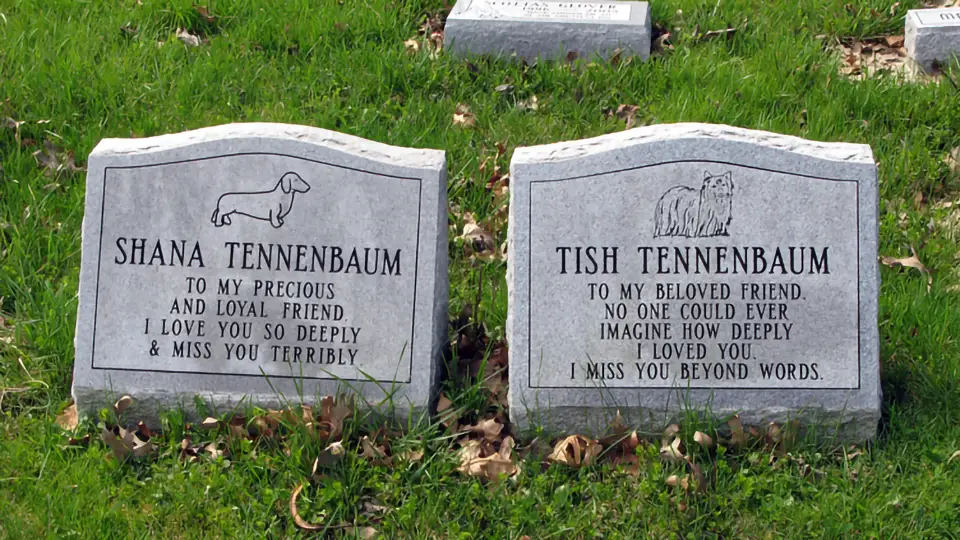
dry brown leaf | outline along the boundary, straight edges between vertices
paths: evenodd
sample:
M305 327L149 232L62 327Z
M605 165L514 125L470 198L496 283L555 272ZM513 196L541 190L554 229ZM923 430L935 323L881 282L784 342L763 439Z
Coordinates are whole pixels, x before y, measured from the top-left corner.
M888 47L898 49L903 47L905 42L905 37L902 35L896 35L894 36L886 36L884 39Z
M187 30L181 28L177 28L176 33L176 38L189 47L196 47L200 45L201 41L198 35L192 34Z
M640 472L640 464L637 455L633 453L623 453L625 454L615 455L611 460L611 464L615 467L624 466L627 473L635 477L639 476Z
M533 95L526 100L523 100L517 103L517 108L521 110L529 110L536 111L539 107L537 95Z
M478 434L482 434L485 439L492 442L498 440L503 429L505 426L494 418L489 418L491 419L482 420L469 427L470 432Z
M420 49L420 45L419 41L415 38L411 38L403 42L405 48L408 52L413 53L417 53Z
M502 458L509 459L511 458L513 450L515 446L515 441L512 437L508 435L502 440L500 449L498 452Z
M624 121L626 129L634 127L636 120L636 115L640 108L640 106L624 104L620 104L614 113L616 117Z
M128 395L123 395L114 405L114 409L117 414L121 414L134 402L133 398Z
M387 455L386 450L386 446L382 445L378 446L374 445L373 441L367 436L363 436L361 440L362 456L375 464L384 465L392 465L392 457Z
M379 535L378 531L374 528L369 526L360 527L348 526L343 528L345 536L361 538L367 540L375 538Z
M697 493L706 493L707 483L706 478L700 466L692 461L688 461L687 467L694 479Z
M190 463L198 461L200 458L199 454L200 450L199 446L194 446L190 437L186 436L182 440L180 444L180 449L179 460L183 463Z
M739 415L735 415L727 422L731 431L730 444L735 448L741 448L745 446L747 442L747 437L740 419Z
M676 438L680 431L680 428L678 424L670 424L664 431L661 437L661 446L666 446L673 442L674 439Z
M343 431L344 422L353 414L354 406L354 398L341 393L336 399L330 396L324 397L321 401L321 409L318 421L318 425L327 431L325 435L326 439L339 439Z
M246 419L242 416L233 416L227 423L229 433L231 437L244 438L249 438L249 432L246 425Z
M770 422L767 426L764 435L764 440L767 445L771 447L776 447L782 441L782 430L780 426L774 422Z
M220 448L221 442L219 439L218 441L209 443L204 447L204 451L214 460L218 458L226 455L226 450Z
M654 39L652 43L652 50L653 54L661 54L674 49L674 46L670 43L671 33L669 32L663 32Z
M453 115L452 121L455 126L468 127L474 126L476 120L474 114L472 113L467 105L461 103L457 105L456 109Z
M75 172L84 170L84 168L76 166L74 159L74 153L71 151L66 151L62 148L48 140L43 142L43 148L35 151L32 154L43 169L45 175L50 176L64 171Z
M613 434L619 437L623 435L627 432L628 428L622 417L620 409L617 409L616 414L614 418L609 425L608 428Z
M673 464L681 463L687 460L687 457L684 452L685 450L682 439L678 437L676 438L669 444L661 446L659 453L661 459Z
M597 458L603 450L603 446L596 440L585 437L581 435L573 435L561 440L554 446L553 452L547 457L548 461L564 464L573 467L589 466L595 463Z
M424 456L424 450L407 450L397 455L403 461L410 463L414 463L420 461Z
M461 448L457 451L462 465L473 460L480 458L483 451L480 440L468 440L464 441L461 441Z
M944 163L946 163L950 172L953 174L960 174L960 145L951 151L944 159Z
M912 255L910 257L898 258L887 256L880 256L881 263L891 268L902 267L914 268L927 276L927 289L929 293L932 286L932 273L919 259L915 249L911 246Z
M463 441L459 451L460 465L458 471L469 476L477 477L495 481L503 477L510 477L516 475L519 471L518 466L512 462L511 455L514 444L512 437L506 437L501 445L500 451L492 453L487 456L483 456L484 444L478 440Z
M56 422L63 430L72 431L78 426L78 414L75 402L68 407L56 417Z
M714 442L712 438L708 435L700 431L696 431L694 435L694 441L698 443L704 450L711 450L714 446Z
M492 233L478 223L472 212L467 212L463 215L464 223L461 235L456 236L458 240L462 241L467 253L471 259L477 259L485 261L502 260L503 256L502 251L498 251L496 240Z
M201 427L208 430L215 429L219 426L219 422L216 418L210 417L206 417L201 423Z
M70 437L67 444L70 446L86 446L89 444L91 437L89 432L82 437L78 438Z
M312 524L307 522L299 515L297 507L297 499L306 484L302 483L292 491L289 503L289 511L297 527L306 530L319 530L324 529L324 524Z
M196 3L193 7L194 9L206 22L211 24L216 23L217 17L211 14L206 6L196 5Z

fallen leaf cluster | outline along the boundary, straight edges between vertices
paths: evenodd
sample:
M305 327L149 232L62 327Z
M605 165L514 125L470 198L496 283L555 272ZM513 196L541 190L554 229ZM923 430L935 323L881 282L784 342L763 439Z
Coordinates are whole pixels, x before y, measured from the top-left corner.
M139 458L157 456L158 448L152 441L154 434L141 420L138 424L136 429L127 429L116 423L107 423L101 426L101 439L110 448L115 459L121 463L129 458ZM113 406L114 415L118 418L133 404L133 400L130 396L124 395Z
M618 410L605 435L597 439L580 434L558 437L548 449L540 450L538 438L519 449L503 409L466 420L473 414L458 408L442 393L436 409L440 424L454 437L458 473L493 483L517 477L525 464L579 468L607 463L635 477L641 476L644 455L670 466L663 481L679 508L686 509L685 497L704 493L711 484L704 467L716 466L717 456L732 451L746 452L751 456L761 455L756 450L766 451L772 468L795 467L803 478L824 478L825 473L816 467L822 459L818 454L814 459L792 453L801 429L796 420L785 424L770 423L761 429L745 428L738 416L731 417L722 433L698 431L685 437L680 424L669 425L660 436L659 450L625 423ZM196 425L186 425L187 433L179 445L179 458L182 463L227 460L236 440L255 440L272 437L283 443L292 429L309 434L317 443L312 449L313 465L308 477L292 489L289 504L290 515L296 526L305 530L340 530L367 538L378 535L374 527L390 510L368 494L361 497L356 521L331 524L306 520L300 513L300 496L310 486L322 486L327 477L324 471L349 455L377 466L390 467L418 462L424 458L423 442L417 440L411 448L401 432L381 426L349 443L344 440L344 424L354 412L354 399L342 396L322 398L318 409L304 405L259 413L250 418L237 415L224 419L209 417ZM114 404L113 411L118 422L101 425L101 438L118 462L156 457L160 452L154 441L161 438L142 422L127 430L118 423L134 400L126 395ZM832 457L845 465L849 479L856 482L857 470L851 464L864 453L855 446L839 447ZM76 428L76 407L68 407L56 420L67 432ZM505 367L506 345L496 343L490 356L496 365ZM90 435L83 439L70 438L70 445L86 445ZM949 458L947 464L960 457L959 451ZM475 340L474 346L487 346L483 340Z
M68 151L46 139L43 144L43 148L37 150L32 154L47 176L53 176L64 171L73 172L85 171L85 168L79 167L75 164L74 152L72 150Z
M908 56L904 45L905 41L903 34L860 39L854 38L841 38L836 40L833 47L841 58L839 74L849 79L860 80L883 73L890 73L900 77L907 82L925 84L938 82L943 74L936 67L929 72L916 65Z
M505 424L495 417L480 420L471 426L463 426L466 432L458 441L458 455L460 464L458 471L466 475L493 481L514 477L520 472L520 467L514 460L513 452L515 445L515 439L510 435L506 435Z
M176 28L176 38L187 47L198 47L209 43L209 38L203 35L202 29L188 28ZM193 8L203 22L211 26L217 23L218 17L212 13L208 7L194 4ZM157 45L162 46L164 42L158 42Z
M413 54L417 53L423 49L428 51L431 59L437 59L442 50L444 34L445 15L441 13L432 13L427 15L424 21L419 28L417 34L404 42L404 46L408 52Z
M22 128L31 124L38 126L49 124L51 120L39 120L35 121L17 120L9 116L0 118L0 128L13 130L16 144L24 148L41 145L32 154L38 165L44 172L46 176L52 177L64 172L73 173L87 170L75 164L75 153L71 150L67 150L55 143L50 139L44 139L42 145L35 139L28 137L23 137ZM46 189L59 188L59 184L47 184ZM57 134L44 129L43 133L59 138Z
M629 129L637 125L637 121L636 119L637 113L641 111L640 107L636 105L620 104L616 109L608 108L604 110L605 117L610 118L616 117L616 118L625 122L625 129Z
M872 76L882 71L906 73L909 66L907 55L904 46L904 35L869 38L861 40L850 38L837 40L836 46L842 56L842 61L839 74L857 80Z
M475 115L471 112L469 108L466 104L461 103L457 105L452 117L452 121L453 125L466 128L467 127L472 127L475 125L476 119Z

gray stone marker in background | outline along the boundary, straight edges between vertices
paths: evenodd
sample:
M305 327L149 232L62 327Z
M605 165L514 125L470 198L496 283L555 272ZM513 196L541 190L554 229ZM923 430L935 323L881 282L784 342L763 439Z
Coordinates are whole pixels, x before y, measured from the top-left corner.
M960 8L942 8L938 9L924 9L908 11L905 24L905 46L909 57L926 70L930 70L935 62L953 62L960 54Z
M508 339L511 420L523 427L539 424L552 429L597 432L604 429L619 409L630 423L660 428L681 417L685 406L722 417L739 412L745 423L785 422L795 418L819 427L821 435L859 441L875 437L881 405L878 352L877 171L869 146L815 141L718 125L680 124L645 127L586 140L516 149L511 166Z
M530 0L459 0L447 18L444 33L444 48L455 54L488 54L502 56L516 55L527 60L564 58L571 52L588 59L596 54L606 58L619 48L643 59L649 58L651 43L651 26L648 2L595 1L581 2Z
M352 388L375 405L391 390L398 411L426 409L437 384L439 352L447 334L447 224L445 154L441 151L398 148L316 128L276 124L234 124L151 138L103 140L89 156L73 390L78 407L88 412L112 403L121 394L131 394L147 418L158 409L191 403L196 394L223 409L246 401L267 406L325 395Z

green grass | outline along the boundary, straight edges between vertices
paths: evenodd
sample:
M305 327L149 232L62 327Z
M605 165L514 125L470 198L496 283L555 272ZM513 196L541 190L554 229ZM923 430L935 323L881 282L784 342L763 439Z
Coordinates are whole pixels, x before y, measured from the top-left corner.
M920 2L883 0L864 1L847 8L844 0L667 0L652 2L653 20L672 32L673 52L645 63L533 66L407 53L403 44L444 1L209 1L215 22L205 20L188 1L0 0L0 116L27 121L16 130L0 127L0 309L7 321L0 339L0 537L244 537L298 535L287 508L290 491L306 478L321 447L294 429L286 441L237 442L232 457L182 465L177 458L184 427L176 411L167 416L158 460L116 464L89 421L80 428L95 434L89 447L71 447L52 419L69 403L84 174L68 171L46 175L32 154L47 140L75 153L79 164L102 137L146 136L238 121L289 122L328 128L395 145L445 149L448 153L450 202L484 221L497 212L479 165L505 144L504 169L515 147L598 135L624 129L623 121L604 113L622 104L638 105L637 123L713 122L791 134L817 140L867 143L879 161L881 254L907 256L912 245L934 276L931 290L918 272L883 269L880 319L885 413L879 438L865 454L851 461L807 443L793 452L819 472L805 476L796 462L784 458L772 465L761 447L719 456L697 455L710 472L708 492L676 498L663 481L677 470L642 448L638 478L604 465L574 469L528 460L516 480L489 484L459 475L452 440L434 427L421 426L393 441L394 447L424 446L423 461L390 467L372 464L352 453L365 428L360 420L348 424L349 455L300 496L305 519L372 525L387 537L713 536L736 537L956 537L960 514L960 460L947 461L960 446L960 331L957 209L936 207L935 202L958 199L957 183L943 160L960 142L960 91L946 79L940 85L910 85L884 75L856 83L837 75L838 58L824 47L834 38L902 33L904 11ZM503 336L506 311L504 263L471 264L460 246L451 242L451 315L470 307L493 341ZM447 383L445 389L470 418L491 412L480 385ZM696 42L693 32L740 26L733 38ZM477 124L468 130L451 124L458 103L469 105ZM180 26L210 40L199 48L186 48L174 36ZM379 518L361 510L371 499L391 509ZM516 104L537 95L538 110L520 110ZM451 213L453 226L462 227L460 213ZM494 91L509 82L512 92Z

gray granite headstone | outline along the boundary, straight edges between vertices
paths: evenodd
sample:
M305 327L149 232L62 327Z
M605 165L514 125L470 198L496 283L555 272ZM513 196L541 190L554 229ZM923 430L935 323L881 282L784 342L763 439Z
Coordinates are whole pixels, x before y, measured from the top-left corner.
M224 409L242 401L268 406L347 391L358 393L375 406L390 392L397 412L425 410L436 388L440 347L446 339L447 275L445 155L442 151L399 148L317 128L277 124L233 124L150 138L103 140L89 156L82 252L73 393L80 410L90 411L109 404L121 394L131 394L147 418L160 409L190 404L197 395Z
M572 52L581 58L589 58L596 54L606 58L619 48L643 59L649 58L651 42L651 27L648 3L631 1L585 1L575 2L536 0L459 0L447 18L444 33L444 48L455 54L488 54L498 56L516 55L527 60L564 58Z
M960 8L942 8L938 9L921 9L908 11L905 24L905 47L909 57L926 70L930 70L936 62L954 62L960 54Z
M720 418L736 413L753 425L799 419L824 435L859 441L874 437L880 415L878 344L877 170L868 145L816 142L782 135L718 125L678 124L644 127L586 140L516 149L511 166L508 277L509 398L511 419L522 427L541 425L553 430L601 432L619 409L628 421L656 428L683 417L684 408L708 412Z

